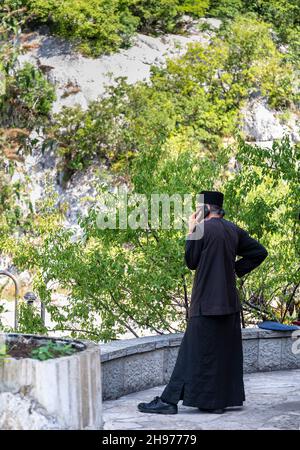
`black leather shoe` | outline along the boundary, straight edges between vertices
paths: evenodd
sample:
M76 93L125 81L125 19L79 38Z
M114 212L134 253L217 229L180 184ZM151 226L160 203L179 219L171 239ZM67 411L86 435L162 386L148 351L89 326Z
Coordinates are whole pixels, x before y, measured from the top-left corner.
M164 402L163 402L159 396L156 396L151 402L147 403L140 403L138 404L138 408L140 412L150 413L165 414L177 414L178 410L178 408L176 404L172 404Z
M225 411L225 409L211 409L197 408L201 411L206 413L219 414L223 414Z

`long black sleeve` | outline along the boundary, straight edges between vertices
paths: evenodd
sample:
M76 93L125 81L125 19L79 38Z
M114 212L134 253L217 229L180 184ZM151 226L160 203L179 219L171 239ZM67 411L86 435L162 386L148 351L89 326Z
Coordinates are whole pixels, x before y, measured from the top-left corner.
M187 238L185 244L185 261L188 268L194 270L196 269L200 260L201 253L203 248L204 240L204 236L201 234L202 237L199 239L195 239L195 240Z
M238 277L241 277L246 274L250 272L262 263L268 255L268 253L264 246L260 244L257 240L253 239L245 230L239 229L239 239L237 251L237 256L242 256L242 258L235 262L235 270Z

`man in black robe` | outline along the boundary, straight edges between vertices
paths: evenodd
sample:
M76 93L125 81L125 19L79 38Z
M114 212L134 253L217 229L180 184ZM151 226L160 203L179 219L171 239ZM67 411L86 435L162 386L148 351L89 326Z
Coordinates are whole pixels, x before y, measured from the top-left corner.
M196 212L191 216L185 251L185 260L188 267L196 271L188 314L188 323L179 350L177 359L169 382L161 394L148 403L138 403L138 409L142 412L168 414L178 413L177 402L183 400L182 405L196 407L207 412L222 413L226 407L242 405L245 398L243 378L243 358L240 313L241 307L236 286L236 276L241 277L261 264L268 254L265 248L245 231L233 223L224 219L223 202L223 194L216 191L201 191L204 198L204 219L198 223ZM236 261L236 256L242 257Z

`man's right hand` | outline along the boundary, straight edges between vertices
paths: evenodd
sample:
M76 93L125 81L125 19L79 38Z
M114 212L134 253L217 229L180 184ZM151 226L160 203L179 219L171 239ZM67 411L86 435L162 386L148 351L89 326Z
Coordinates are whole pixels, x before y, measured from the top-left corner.
M197 215L197 211L195 212L190 216L188 225L189 227L189 234L193 232L195 227L197 223L196 217Z

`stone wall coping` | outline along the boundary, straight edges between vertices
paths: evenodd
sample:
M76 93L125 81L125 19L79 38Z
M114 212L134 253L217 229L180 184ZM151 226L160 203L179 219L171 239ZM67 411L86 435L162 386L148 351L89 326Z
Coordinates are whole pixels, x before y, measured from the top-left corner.
M184 332L180 333L175 333L163 335L158 335L127 339L117 340L106 343L101 343L99 344L101 351L101 362L115 359L139 353L142 353L165 347L176 347L180 345ZM259 339L265 339L284 338L291 337L293 331L278 331L264 330L256 327L242 329L242 340Z

